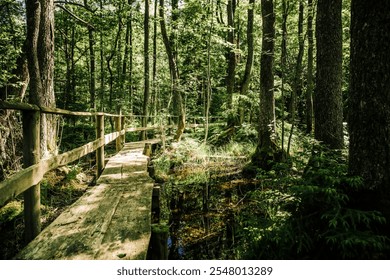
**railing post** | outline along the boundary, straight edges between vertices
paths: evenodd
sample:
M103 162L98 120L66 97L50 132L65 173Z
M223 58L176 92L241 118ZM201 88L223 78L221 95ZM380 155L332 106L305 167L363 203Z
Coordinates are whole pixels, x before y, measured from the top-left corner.
M96 150L96 154L97 174L97 178L100 176L104 169L105 165L105 158L104 145L102 146ZM103 139L102 141L104 141L104 116L103 114L98 114L96 117L96 138L99 139Z
M23 111L23 161L24 169L39 162L40 158L40 111ZM41 231L40 210L40 184L33 186L24 192L24 211L25 233L25 241L27 243L34 239Z
M121 116L116 116L115 119L115 130L118 132L122 131L121 130ZM122 149L121 144L121 136L120 136L116 138L116 152L118 152Z
M121 130L125 129L125 116L122 116L121 119ZM121 134L121 143L122 147L123 147L126 141L125 137L126 135L126 134L125 132L122 136Z

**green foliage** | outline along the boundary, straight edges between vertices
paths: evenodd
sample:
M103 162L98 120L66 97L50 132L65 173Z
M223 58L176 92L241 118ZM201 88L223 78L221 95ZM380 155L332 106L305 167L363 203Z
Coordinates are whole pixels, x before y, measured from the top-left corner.
M18 1L13 1L5 0L0 6L0 70L0 88L11 85L12 86L19 86L12 79L14 76L14 71L17 66L16 61L20 54L25 34L24 33L24 21L22 16L23 12L22 4Z
M9 222L13 221L16 217L21 216L23 213L23 207L22 202L18 200L14 200L6 205L4 207L0 208L0 225Z
M67 151L77 147L79 147L91 141L95 140L96 129L93 122L87 121L77 120L71 119L66 122L61 129L62 129L62 136L60 149L63 151Z
M331 152L320 147L316 147L305 173L302 177L295 177L291 174L281 173L279 167L268 173L259 173L257 178L262 181L260 189L251 193L250 200L252 205L243 214L241 222L244 229L241 233L244 241L242 245L249 254L245 257L276 259L358 259L383 258L389 249L389 238L378 232L378 228L386 222L382 214L376 211L363 210L352 206L348 193L362 187L360 178L347 176L347 165L340 153ZM257 215L253 216L254 211Z
M191 174L187 174L185 168L197 165L197 169L203 174L204 169L200 167L207 157L209 152L207 147L198 141L194 139L187 138L185 140L171 144L171 146L165 150L162 154L157 156L153 161L157 177L160 177L160 179L167 180L170 173L172 173L174 170L181 174L184 180L181 181L181 184L191 184L198 180L205 181L200 178L205 176L199 175L199 173ZM172 179L175 181L176 179Z

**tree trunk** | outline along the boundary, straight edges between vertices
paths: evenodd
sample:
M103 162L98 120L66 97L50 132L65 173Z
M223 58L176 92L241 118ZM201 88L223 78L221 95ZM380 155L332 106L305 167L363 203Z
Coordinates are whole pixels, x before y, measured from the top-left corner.
M104 53L103 34L103 30L101 29L99 30L100 36L100 89L99 93L100 97L100 106L99 111L103 112L104 110L105 112L104 105L105 96L105 91L104 86L105 88L104 71ZM103 2L104 1L100 0L100 11L101 13L100 20L103 21Z
M228 0L227 7L228 32L227 39L228 44L227 51L227 72L226 76L227 98L227 108L229 112L228 117L228 124L227 122L228 127L234 127L235 123L233 109L233 96L235 85L235 72L236 64L235 45L234 19L235 1L231 0Z
M164 8L164 0L160 0L159 14L160 16L161 33L166 50L168 58L169 66L171 77L172 85L173 103L173 107L174 114L178 115L177 130L174 138L177 142L180 140L185 128L185 113L183 103L183 99L181 94L179 91L179 74L176 60L176 56L174 51L172 47L174 44L174 42L170 41L167 33L165 21Z
M26 0L27 22L27 48L28 50L27 55L30 77L30 103L35 104L40 106L55 107L54 84L53 85L54 71L54 7L53 0L43 1L45 0ZM45 157L57 153L56 136L56 120L55 115L43 114L40 123L41 157Z
M147 123L149 111L148 109L149 105L149 94L150 96L149 87L150 84L149 79L149 0L145 0L145 4L144 25L144 92L143 109L142 126L145 127L147 126ZM146 131L142 131L141 134L141 140L145 140L146 138Z
M111 113L114 111L113 104L113 102L116 97L115 95L114 97L114 76L113 71L111 67L111 62L116 54L117 53L117 49L118 43L122 29L122 26L119 20L117 35L116 33L116 35L114 43L112 47L111 54L106 58L107 64L107 68L109 72L109 109ZM119 112L119 108L114 108L117 109ZM113 126L112 122L110 126Z
M298 99L302 94L302 66L304 51L304 42L303 25L304 9L303 0L299 0L299 5L298 28L298 42L299 46L294 75L293 88L291 95L291 128L287 148L287 155L289 155L292 137L296 122L296 115L299 111L298 104Z
M154 11L153 32L153 52L152 73L152 85L153 105L153 115L156 117L159 109L158 103L158 99L157 78L157 14L158 0L154 0ZM154 118L155 121L157 119L155 118Z
M89 44L89 49L90 69L90 108L92 109L96 109L96 84L95 57L95 52L94 47L95 43L94 36L94 30L92 26L91 25L87 25L88 30ZM90 9L89 5L87 0L84 0L84 5L86 9Z
M129 37L129 42L130 46L129 53L129 89L128 87L129 93L129 102L130 112L133 113L133 87L133 27L132 23L133 17L133 12L134 11L130 10L130 18L128 19Z
M247 25L247 51L248 53L246 63L245 70L242 82L241 81L240 94L243 95L247 95L251 79L252 68L253 64L254 52L254 39L253 35L254 15L254 10L255 0L249 0L248 16ZM240 106L240 123L242 123L244 119L244 106L242 103Z
M207 36L207 75L207 82L206 80L207 85L204 98L204 108L205 128L204 143L206 143L208 138L209 130L209 120L210 104L212 91L211 76L211 38L214 27L214 17L213 12L214 8L214 4L213 0L209 1L208 0L208 4L210 9L209 15L211 15L211 21Z
M342 0L318 0L317 13L316 33L317 43L317 59L316 92L314 98L315 122L315 138L332 149L340 149L344 147L343 138L343 133L342 90L342 23L341 18L342 4Z
M351 24L350 91L348 109L348 120L350 140L349 151L349 174L360 176L364 179L364 187L368 193L358 195L359 199L368 202L363 207L383 211L389 225L390 213L390 132L390 58L389 54L390 44L390 20L389 16L390 2L386 0L371 1L353 0L351 4L352 15Z
M308 45L307 71L307 79L306 102L306 132L310 134L312 132L313 126L313 91L314 87L313 82L313 63L314 59L313 52L314 47L313 32L313 21L314 13L313 0L308 0L308 18L307 23Z
M92 28L88 28L89 41L90 61L90 108L95 109L96 107L95 98L96 94L95 77L95 60L94 41L94 35L93 30Z
M123 57L122 66L122 72L121 70L122 76L121 90L123 93L125 89L125 85L127 85L129 81L128 80L128 74L127 74L129 58L130 46L131 48L130 41L130 34L131 22L131 18L129 15L126 19L126 23L125 40L125 45ZM124 94L122 101L123 102L125 102L125 96ZM131 13L131 10L128 12ZM131 9L131 8L132 7L128 8Z
M256 165L264 169L270 169L270 161L274 161L277 147L273 139L275 132L275 111L274 88L274 69L273 65L274 59L275 18L273 0L261 0L262 13L262 44L261 57L260 80L260 112L259 135L259 141L256 152L251 161Z
M282 0L282 29L281 52L281 104L281 118L282 122L281 141L281 147L282 151L284 149L285 127L285 87L286 79L287 57L287 27L288 9L287 0Z

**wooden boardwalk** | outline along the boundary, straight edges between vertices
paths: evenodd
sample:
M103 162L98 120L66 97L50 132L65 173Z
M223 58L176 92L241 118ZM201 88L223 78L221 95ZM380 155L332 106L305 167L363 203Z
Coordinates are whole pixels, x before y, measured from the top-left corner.
M128 259L145 259L151 233L151 207L153 183L147 172L148 157L142 154L146 142L150 143L154 141L150 141L127 143L119 153L110 158L96 185L89 190L76 202L66 210L51 224L46 228L16 256L16 259L63 259L67 260L76 259L90 260L99 259L109 260Z

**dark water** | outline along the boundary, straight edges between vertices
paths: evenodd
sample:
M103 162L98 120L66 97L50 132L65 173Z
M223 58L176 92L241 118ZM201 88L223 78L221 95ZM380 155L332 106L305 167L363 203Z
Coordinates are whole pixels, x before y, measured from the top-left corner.
M234 201L238 200L237 191L233 189L224 190L216 186L207 186L191 187L191 191L178 191L171 196L169 204L170 210L170 216L169 220L170 228L170 235L168 240L169 254L169 259L234 259L235 255L233 253L234 249L235 231L236 226L235 219Z

